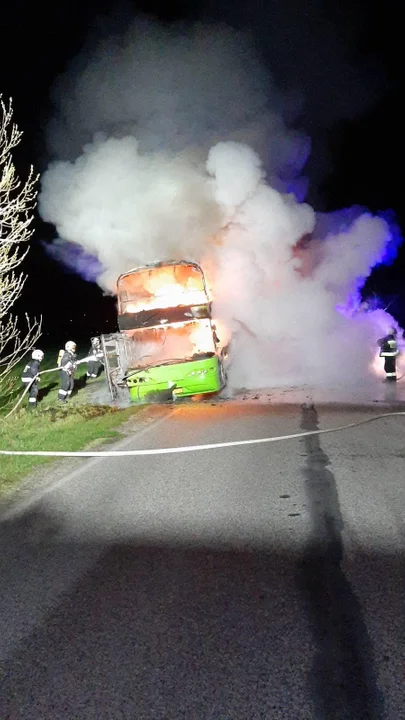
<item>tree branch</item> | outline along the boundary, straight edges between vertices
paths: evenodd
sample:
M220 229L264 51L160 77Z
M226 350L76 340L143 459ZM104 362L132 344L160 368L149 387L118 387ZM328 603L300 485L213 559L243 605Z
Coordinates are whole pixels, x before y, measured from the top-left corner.
M22 334L16 317L10 314L13 306L22 293L26 279L25 273L18 271L29 249L27 245L33 234L33 213L36 205L38 177L31 166L26 182L22 182L17 175L11 152L20 144L22 133L13 121L13 109L11 99L7 107L0 96L0 385L4 384L4 380L13 368L37 342L41 334L41 320L30 320L27 315L25 334Z

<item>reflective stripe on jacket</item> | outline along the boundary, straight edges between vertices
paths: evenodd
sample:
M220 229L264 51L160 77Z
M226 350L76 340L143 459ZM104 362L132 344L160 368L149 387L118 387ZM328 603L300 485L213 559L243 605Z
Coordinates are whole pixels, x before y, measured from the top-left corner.
M383 340L381 347L380 356L383 357L393 357L398 356L399 352L395 338L388 337Z
M21 375L21 379L23 383L28 383L32 381L36 376L39 372L39 368L40 364L38 360L31 359L25 367Z

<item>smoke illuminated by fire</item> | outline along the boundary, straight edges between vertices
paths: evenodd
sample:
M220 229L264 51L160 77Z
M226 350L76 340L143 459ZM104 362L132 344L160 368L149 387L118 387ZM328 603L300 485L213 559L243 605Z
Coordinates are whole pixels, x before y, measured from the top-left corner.
M383 310L366 312L361 307L360 291L372 268L395 255L400 239L394 236L387 220L360 209L318 216L312 207L281 190L298 178L307 156L308 142L302 135L285 127L280 96L267 72L263 71L248 41L227 28L192 28L188 34L146 23L131 27L123 37L103 43L83 64L83 70L63 83L58 92L59 115L50 134L51 149L58 158L43 175L39 206L43 219L56 225L60 240L73 244L76 254L69 255L69 245L56 245L52 252L83 273L84 258L92 258L92 269L101 268L96 280L103 289L115 294L118 275L152 262L189 260L202 264L221 345L231 340L229 380L231 387L258 387L299 384L354 383L373 372L376 341L397 323ZM202 290L195 283L162 275L153 280L143 298L129 287L122 307L127 312L200 304ZM192 353L193 348L208 346L201 322L194 327L205 336L195 339L183 326L145 330L136 352L143 358L165 358ZM77 258L77 247L83 248L82 256Z

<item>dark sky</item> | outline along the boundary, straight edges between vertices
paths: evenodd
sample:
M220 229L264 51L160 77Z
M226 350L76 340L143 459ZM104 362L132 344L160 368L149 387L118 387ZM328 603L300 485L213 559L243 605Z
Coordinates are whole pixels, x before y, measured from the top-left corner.
M148 12L168 22L180 19L224 20L238 27L250 28L264 59L282 90L298 85L307 101L298 122L312 137L312 154L308 169L312 186L310 198L316 206L327 210L359 204L376 211L392 207L397 214L401 227L405 228L403 119L402 110L403 63L400 39L401 21L384 3L373 4L360 0L309 0L305 3L289 0L280 3L273 0L171 0L142 0L126 4L129 12ZM111 8L112 4L102 0L60 0L46 11L42 3L15 0L2 9L2 36L0 72L0 90L4 98L13 96L16 121L24 132L23 142L16 158L18 170L23 175L31 162L39 169L43 169L44 130L49 114L49 94L52 83L78 51L98 13ZM44 314L46 332L61 341L67 335L77 338L114 329L115 311L113 302L103 297L98 288L65 271L44 254L39 241L53 238L52 229L37 220L35 237L26 267L29 276L21 308L32 314ZM405 291L405 253L403 249L394 267L374 272L370 287L388 296ZM404 323L405 294L390 307ZM334 35L343 40L342 46L334 46Z

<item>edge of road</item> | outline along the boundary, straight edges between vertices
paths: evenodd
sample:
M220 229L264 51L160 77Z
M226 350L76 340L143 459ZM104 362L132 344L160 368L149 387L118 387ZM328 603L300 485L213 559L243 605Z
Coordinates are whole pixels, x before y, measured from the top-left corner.
M33 506L48 492L74 477L81 471L84 465L91 466L100 462L103 458L79 458L58 458L50 465L40 466L32 472L8 495L0 499L0 524L22 514ZM118 450L123 449L137 438L142 436L165 421L179 410L179 406L146 406L135 418L131 418L117 429L124 435L121 439L109 441L104 440L97 444L97 450L101 451L113 448ZM96 443L92 442L90 447L94 449ZM133 431L128 431L132 425ZM157 407L162 412L156 411ZM151 414L151 407L154 408Z
M42 466L33 471L12 493L0 500L0 524L22 514L53 489L75 477L86 465L90 467L106 459L102 457L75 457L73 458L60 458L48 466ZM213 398L203 403L205 406L222 407L234 404L272 409L289 409L315 406L319 410L364 413L368 415L382 415L381 411L386 412L405 411L405 401L371 400L363 402L358 400L344 401L312 399L311 393L305 393L305 398L284 397L281 401L276 399L272 400L270 393L266 392L252 397L240 396ZM123 437L118 440L97 442L97 451L112 450L117 451L124 450L126 446L167 420L186 406L197 408L200 404L180 403L168 405L147 405L135 418L131 418L120 427ZM95 449L93 441L90 448ZM285 395L289 394L287 389Z

